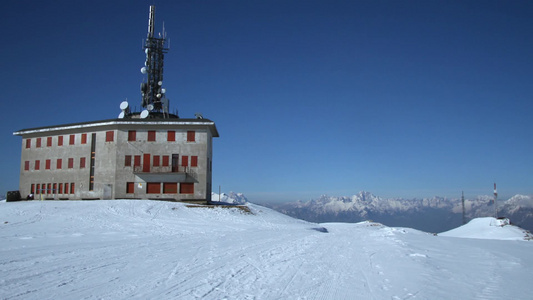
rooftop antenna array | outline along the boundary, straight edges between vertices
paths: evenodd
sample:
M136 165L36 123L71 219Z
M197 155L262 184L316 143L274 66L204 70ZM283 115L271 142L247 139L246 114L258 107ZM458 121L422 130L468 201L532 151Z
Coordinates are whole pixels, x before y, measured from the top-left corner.
M164 54L168 52L166 34L163 25L163 32L159 33L158 37L154 37L155 5L150 6L147 38L144 43L144 49L146 56L145 66L141 68L141 73L146 75L145 79L141 84L141 90L142 100L141 104L143 111L141 114L141 118L147 118L150 112L161 112L164 117L168 117L169 111L169 100L165 97L166 89L162 87L163 83L163 76Z

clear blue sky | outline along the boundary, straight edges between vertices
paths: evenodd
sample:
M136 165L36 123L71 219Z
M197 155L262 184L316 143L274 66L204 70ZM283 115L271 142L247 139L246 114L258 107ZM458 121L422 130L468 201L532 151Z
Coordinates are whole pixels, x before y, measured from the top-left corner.
M163 20L171 42L171 48L165 59L165 84L172 108L178 109L181 117L193 117L197 111L216 122L221 137L214 142L214 190L242 192L253 201L307 200L322 195L351 195L363 190L385 197L459 197L463 189L467 197L492 193L492 182L497 181L501 197L533 193L533 1L223 1L3 1L0 5L3 34L1 83L3 104L0 192L17 189L20 164L21 138L11 135L15 130L58 124L115 118L119 112L119 103L126 98L138 107L141 101L139 87L144 56L140 41L146 37L149 4L156 4L156 31L161 31Z

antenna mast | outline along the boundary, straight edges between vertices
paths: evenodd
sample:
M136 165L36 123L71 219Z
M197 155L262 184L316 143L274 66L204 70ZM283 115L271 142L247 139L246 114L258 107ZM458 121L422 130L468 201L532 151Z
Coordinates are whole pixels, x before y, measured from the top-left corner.
M497 192L496 183L494 183L494 197L495 213L495 217L497 220L498 216L497 199L498 194Z
M141 85L141 91L142 99L141 106L148 111L153 111L162 112L164 116L168 116L168 112L169 102L165 95L166 91L162 86L163 82L163 75L164 53L168 53L168 48L165 47L166 41L166 33L164 33L158 37L154 37L155 10L155 6L151 4L150 8L147 37L144 44L144 48L146 56L145 66L141 69L141 73L147 75L146 79Z

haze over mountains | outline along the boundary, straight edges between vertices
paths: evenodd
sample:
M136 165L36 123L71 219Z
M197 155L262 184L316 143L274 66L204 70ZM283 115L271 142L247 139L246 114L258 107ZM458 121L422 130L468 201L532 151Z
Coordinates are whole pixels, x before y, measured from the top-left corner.
M324 195L317 199L306 201L264 204L266 206L293 217L312 222L348 222L352 223L370 220L382 223L388 226L399 226L413 228L428 232L443 232L462 225L462 206L460 198L453 198L437 197L420 199L382 198L371 193L363 191L350 197L335 197ZM498 217L508 217L513 224L528 230L533 231L533 196L516 195L505 201L498 201ZM474 218L494 216L495 208L491 201L493 196L479 196L474 199L465 199L466 222Z

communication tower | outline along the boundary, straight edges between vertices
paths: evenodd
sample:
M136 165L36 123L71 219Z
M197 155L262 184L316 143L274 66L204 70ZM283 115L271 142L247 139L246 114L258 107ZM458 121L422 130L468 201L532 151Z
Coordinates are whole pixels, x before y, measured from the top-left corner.
M463 225L466 224L465 207L464 190L462 193L462 199L461 197L462 205L462 219Z
M494 198L495 214L494 216L497 220L498 216L497 199L498 194L497 192L496 183L494 183Z

